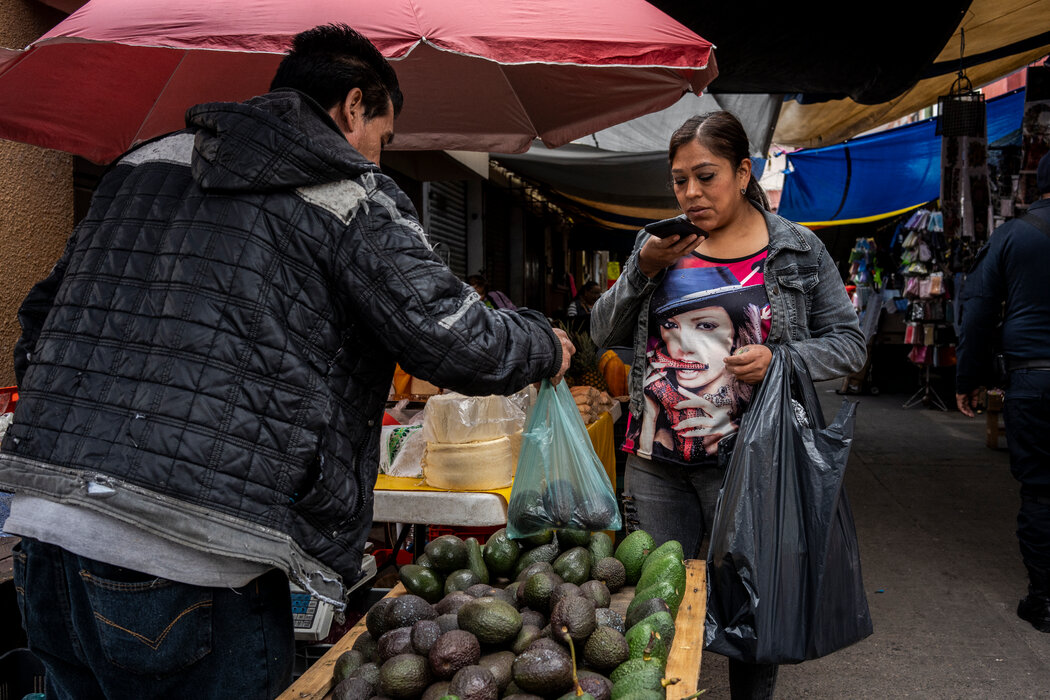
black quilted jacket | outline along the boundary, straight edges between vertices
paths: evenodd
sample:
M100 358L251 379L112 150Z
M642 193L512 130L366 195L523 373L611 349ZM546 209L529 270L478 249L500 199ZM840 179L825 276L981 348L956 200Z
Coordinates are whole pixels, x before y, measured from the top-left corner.
M24 334L15 349L20 401L0 454L0 487L99 510L200 549L273 563L324 595L339 592L333 572L348 582L358 579L362 547L371 524L371 488L376 477L381 416L396 361L413 375L468 394L509 393L557 371L561 349L542 314L490 310L433 254L406 196L348 144L318 105L294 91L279 91L242 103L203 104L187 112L188 129L132 150L102 179L86 219L77 227L52 275L33 289L19 312Z

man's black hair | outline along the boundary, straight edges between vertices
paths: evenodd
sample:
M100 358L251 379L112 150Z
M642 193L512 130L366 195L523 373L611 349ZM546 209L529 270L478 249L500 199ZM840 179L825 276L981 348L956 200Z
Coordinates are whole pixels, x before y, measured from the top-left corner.
M365 37L345 24L329 24L312 28L295 36L291 48L279 66L269 89L293 88L310 96L327 111L344 100L349 92L356 87L363 91L364 119L371 119L386 113L388 100L393 103L394 117L400 113L403 103L403 98L395 71L374 45Z

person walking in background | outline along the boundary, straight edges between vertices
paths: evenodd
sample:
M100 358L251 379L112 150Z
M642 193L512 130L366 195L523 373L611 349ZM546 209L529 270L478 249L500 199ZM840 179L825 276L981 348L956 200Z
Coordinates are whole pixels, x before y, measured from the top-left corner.
M1012 474L1020 484L1021 503L1017 519L1017 534L1021 555L1028 574L1028 593L1018 604L1017 615L1041 632L1050 633L1050 287L1047 283L1047 263L1050 259L1050 154L1038 161L1037 186L1041 198L1030 206L1026 215L999 226L978 254L973 268L966 277L960 300L960 330L957 347L956 398L959 411L972 418L981 389L992 384L990 374L997 351L1003 354L1006 368L1004 419Z
M625 473L624 504L627 530L644 529L659 544L673 538L681 542L687 558L702 558L701 544L710 534L718 495L740 419L749 404L752 386L762 381L773 355L766 344L789 343L799 351L815 381L847 375L863 366L867 352L857 317L835 265L822 242L812 232L770 212L767 198L752 173L748 137L738 119L724 110L688 119L671 137L669 151L670 172L677 201L698 232L661 239L640 232L625 269L611 289L597 300L590 315L592 336L599 346L634 345L634 362L629 376L630 412L624 449L629 452ZM729 660L731 694L734 700L765 700L772 697L779 666ZM701 637L703 629L688 632Z
M574 348L538 311L492 311L435 256L408 198L378 167L383 147L391 141L402 98L395 72L369 40L344 25L324 25L297 35L267 94L239 103L201 104L187 111L187 128L139 146L120 159L101 180L86 215L48 278L33 287L19 311L22 333L14 353L20 400L0 448L0 489L15 493L5 529L23 538L14 556L15 585L31 650L45 664L48 699L203 697L273 698L290 684L294 649L288 578L337 607L343 607L346 588L360 579L362 553L371 525L382 417L396 362L424 380L468 394L505 394L566 371Z
M472 275L467 278L467 282L478 294L483 302L490 308L515 310L517 307L506 294L497 290L491 290L486 279L480 275Z
M566 309L566 317L571 318L586 319L590 314L593 306L603 292L599 284L593 280L585 283L581 288L578 294L569 304Z

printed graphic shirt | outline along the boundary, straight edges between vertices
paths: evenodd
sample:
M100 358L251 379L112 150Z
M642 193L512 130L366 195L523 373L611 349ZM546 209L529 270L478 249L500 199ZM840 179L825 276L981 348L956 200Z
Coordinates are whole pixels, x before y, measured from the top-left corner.
M764 343L770 330L771 313L763 282L767 248L753 255L731 260L710 258L694 252L681 258L669 272L651 300L644 386L645 406L641 420L630 419L623 449L643 457L690 466L713 459L717 454L718 441L734 433L751 397L752 387L737 381L725 368L723 359L744 345Z

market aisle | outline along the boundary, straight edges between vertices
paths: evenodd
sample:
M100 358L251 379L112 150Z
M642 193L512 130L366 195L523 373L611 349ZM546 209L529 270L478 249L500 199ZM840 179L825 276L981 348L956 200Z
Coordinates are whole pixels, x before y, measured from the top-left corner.
M874 636L826 658L781 669L777 698L1050 698L1050 635L1040 633L1016 617L1015 609L1027 583L1013 530L1018 498L1005 450L993 451L984 445L984 416L969 420L957 412L901 407L907 395L859 396L858 424L846 480L857 524L865 582L875 628ZM704 659L699 688L710 688L702 698L714 700L729 699L725 659L709 653ZM843 398L833 393L838 381L819 385L825 413L830 416Z

